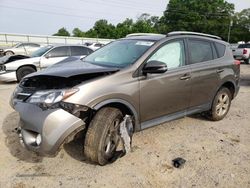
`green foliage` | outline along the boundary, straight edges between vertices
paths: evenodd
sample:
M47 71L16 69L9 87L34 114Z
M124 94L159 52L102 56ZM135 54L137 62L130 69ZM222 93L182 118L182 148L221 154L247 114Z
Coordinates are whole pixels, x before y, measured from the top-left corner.
M65 29L67 28L62 27L64 28L60 28L57 33L53 34L53 36L70 36L70 33Z
M162 24L169 26L166 32L175 30L200 32L213 34L221 36L222 38L226 40L231 17L233 16L234 10L234 4L229 3L223 0L210 0L206 1L194 0L170 0L166 10L165 9L164 15L162 19Z
M231 35L232 37L231 36L232 41L242 41L249 42L250 40L250 8L242 10L240 13L236 13L234 17L233 18L233 23Z
M74 37L84 37L107 38L113 38L115 39L124 37L128 34L133 33L160 33L165 34L172 31L190 31L207 33L217 35L227 41L230 22L233 21L233 25L231 28L231 38L230 42L246 41L250 41L250 9L246 9L238 13L234 13L234 5L224 0L170 0L165 11L164 12L162 17L152 16L146 13L142 14L137 20L127 19L120 23L114 25L105 20L98 20L95 24L93 28L85 32L81 31L79 28L75 28L72 32ZM61 28L55 35L64 36L69 36L68 32L65 28Z
M75 37L84 37L85 36L84 32L83 32L78 28L74 28L72 32L74 38Z

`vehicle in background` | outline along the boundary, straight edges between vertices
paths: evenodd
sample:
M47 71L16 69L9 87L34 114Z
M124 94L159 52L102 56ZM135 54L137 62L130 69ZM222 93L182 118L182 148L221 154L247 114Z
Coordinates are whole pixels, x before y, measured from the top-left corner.
M106 44L104 44L97 42L87 42L83 44L94 50L96 50L104 46Z
M231 102L236 96L239 90L240 70L240 63L233 58L229 43L222 41L219 37L200 33L186 32L173 32L166 35L148 35L132 36L114 41L94 52L82 60L63 63L59 63L48 69L29 75L22 80L13 93L10 104L20 115L20 126L18 130L20 142L28 149L42 154L55 155L59 150L62 144L72 141L77 133L87 133L82 138L83 152L87 160L103 165L112 162L119 156L125 154L131 143L133 133L162 123L196 113L201 113L213 121L222 120L227 114L230 108Z
M48 45L48 46L40 48L40 49L36 51L32 54L31 58L14 61L7 64L0 65L2 71L0 71L0 81L10 82L13 81L21 81L22 78L29 74L46 68L67 58L70 56L84 57L89 54L93 52L93 50L85 46L75 45Z
M239 44L237 43L232 43L230 44L232 51L238 48Z
M20 55L14 55L10 56L6 56L0 57L0 66L2 64L6 64L11 62L14 61L23 59L30 58L30 56Z
M40 44L32 43L17 43L17 44L10 48L6 48L1 50L3 52L0 52L4 55L10 56L15 54L16 55L28 55L28 56L32 54L34 51L38 50L41 46Z
M239 44L237 48L236 49L232 49L234 58L238 60L243 61L247 64L250 64L250 43L246 43L244 44Z

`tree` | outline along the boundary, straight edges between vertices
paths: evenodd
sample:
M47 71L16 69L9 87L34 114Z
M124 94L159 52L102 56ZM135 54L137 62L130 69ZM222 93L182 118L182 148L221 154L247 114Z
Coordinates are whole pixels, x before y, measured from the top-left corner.
M172 31L182 30L200 32L214 34L218 35L226 39L231 18L234 12L234 4L229 3L224 0L211 0L207 1L193 0L170 0L166 10L164 12L163 18L161 18L161 24L167 25L167 31L165 33Z
M238 13L237 12L233 18L233 24L231 34L231 40L235 42L242 41L249 42L250 40L250 7L249 9L245 9Z
M53 36L70 36L70 33L65 29L67 28L62 27L64 28L60 28L57 33L53 34Z
M132 19L128 19L128 17L126 20L121 23L118 23L116 27L116 37L114 38L120 38L124 37L128 34L132 33L133 28L133 24L134 24Z
M74 38L75 37L84 37L84 32L82 31L78 28L74 28L72 32Z

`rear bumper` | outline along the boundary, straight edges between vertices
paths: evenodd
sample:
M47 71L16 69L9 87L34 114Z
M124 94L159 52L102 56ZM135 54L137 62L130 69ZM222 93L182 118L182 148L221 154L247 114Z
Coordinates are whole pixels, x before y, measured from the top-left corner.
M0 73L0 81L7 82L17 81L16 75L16 71L6 72L7 71L3 71L1 72Z
M73 115L61 109L52 109L44 111L35 105L26 103L19 102L15 104L14 108L18 111L20 115L19 136L21 144L25 146L29 150L37 152L43 155L48 155L52 156L58 153L60 147L68 138L73 136L80 131L86 127L84 121Z
M234 55L234 58L237 60L245 60L249 58L249 56L245 55Z

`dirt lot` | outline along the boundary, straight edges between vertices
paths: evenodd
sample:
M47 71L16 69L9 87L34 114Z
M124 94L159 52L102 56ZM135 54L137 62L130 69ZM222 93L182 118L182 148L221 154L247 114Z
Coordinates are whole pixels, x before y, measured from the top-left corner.
M54 158L44 158L27 151L20 146L16 134L11 131L17 126L19 117L8 105L9 98L16 84L0 84L0 188L5 187L75 187L184 187L250 187L250 93L250 65L241 65L242 79L240 92L238 96L232 103L231 110L224 120L217 122L210 122L198 116L188 117L164 124L135 134L133 144L133 152L120 159L114 163L103 167L87 163L82 155L82 149L81 142L76 142L65 145L62 151ZM183 168L179 169L173 168L171 164L171 160L177 157L184 157L187 161Z

